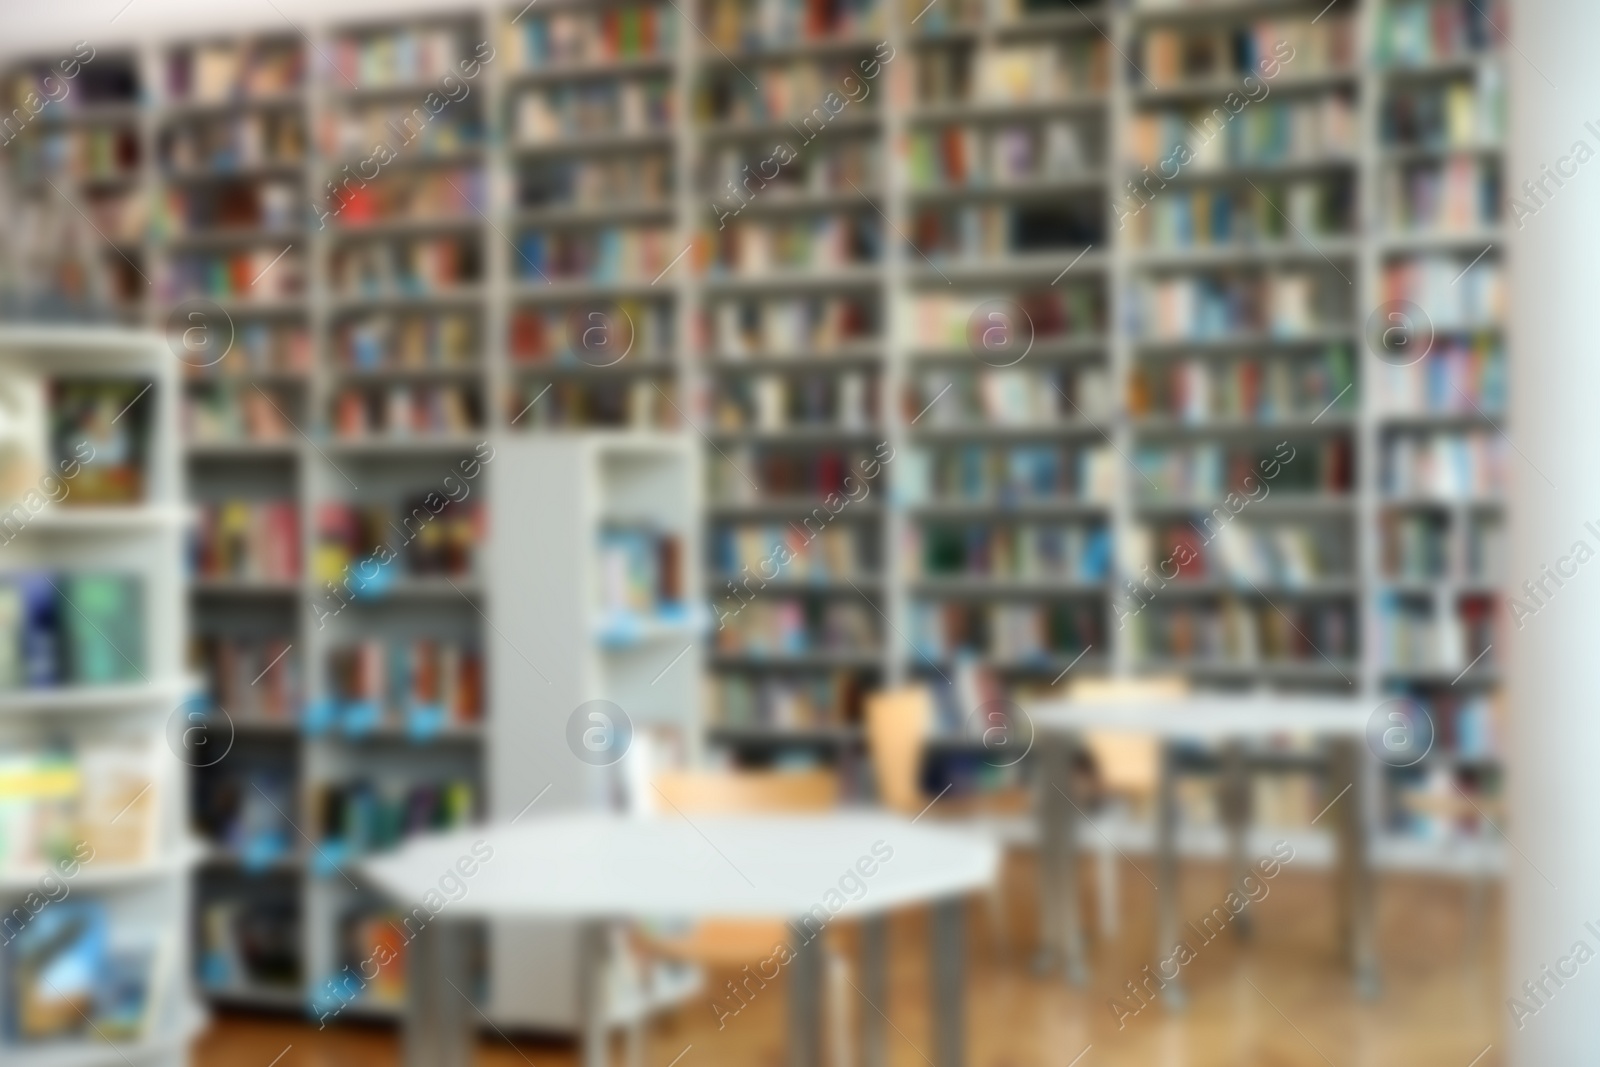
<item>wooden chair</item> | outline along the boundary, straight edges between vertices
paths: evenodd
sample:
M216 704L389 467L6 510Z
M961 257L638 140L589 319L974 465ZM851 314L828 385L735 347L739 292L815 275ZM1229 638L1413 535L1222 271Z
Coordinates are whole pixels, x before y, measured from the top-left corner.
M934 712L932 696L927 687L913 686L877 692L866 700L866 736L879 799L887 809L916 818L927 807L926 817L948 823L969 823L975 831L994 835L1004 844L1017 844L1017 835L1004 833L995 818L1026 813L1030 802L1026 789L1007 790L976 802L944 801L927 808L935 798L925 795L921 782L921 768L927 741L932 736ZM998 880L989 893L990 913L1002 957L1008 949L1003 889Z
M658 814L691 818L698 814L722 814L827 811L838 804L840 791L837 775L823 771L769 772L709 772L675 771L656 776L650 792ZM649 954L707 967L739 967L771 956L775 946L791 942L790 930L782 920L717 919L702 921L681 932L643 932L640 936L642 950ZM835 1063L848 1067L852 1051L848 1012L851 1001L848 961L836 951L826 948L828 993L832 1008L829 1028Z
M1102 796L1125 801L1136 810L1147 809L1154 801L1159 785L1161 757L1159 741L1145 734L1117 731L1090 731L1082 739L1095 764ZM1171 677L1151 677L1134 679L1088 678L1077 679L1067 687L1067 699L1103 703L1130 702L1142 700L1181 700L1191 692L1186 679ZM1114 935L1119 927L1119 886L1117 859L1109 843L1097 835L1099 848L1098 883L1099 925L1103 935Z

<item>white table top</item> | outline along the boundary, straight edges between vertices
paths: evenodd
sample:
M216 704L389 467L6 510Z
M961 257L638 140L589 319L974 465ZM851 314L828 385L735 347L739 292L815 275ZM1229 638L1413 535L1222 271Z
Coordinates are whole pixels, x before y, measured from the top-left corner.
M416 839L397 851L362 863L362 868L384 891L410 907L434 892L431 904L437 912L442 881L457 895L441 912L452 918L704 918L709 916L793 919L823 905L831 917L862 916L969 891L991 884L997 873L1000 849L993 840L876 811L844 811L824 815L672 816L640 818L602 813L577 813L525 818L515 825L491 825Z
M1036 730L1042 733L1074 733L1086 730L1116 730L1157 734L1165 737L1234 738L1279 734L1362 735L1378 705L1350 698L1262 695L1227 697L1207 694L1178 699L1149 700L1049 702L1023 705Z

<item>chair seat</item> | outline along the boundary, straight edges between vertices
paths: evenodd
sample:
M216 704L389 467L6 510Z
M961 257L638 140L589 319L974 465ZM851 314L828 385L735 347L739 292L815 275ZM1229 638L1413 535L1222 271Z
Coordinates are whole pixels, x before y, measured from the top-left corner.
M650 950L662 956L703 965L724 965L741 966L771 957L777 947L790 944L794 938L788 927L780 920L709 920L695 925L682 934L660 934L646 933L641 935Z

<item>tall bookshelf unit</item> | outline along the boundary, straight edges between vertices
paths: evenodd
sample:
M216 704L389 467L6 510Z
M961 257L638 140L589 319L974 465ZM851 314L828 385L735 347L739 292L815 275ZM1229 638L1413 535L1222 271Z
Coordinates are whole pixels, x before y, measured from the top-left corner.
M218 655L243 677L238 765L293 819L275 847L214 851L197 885L200 903L242 901L302 947L259 979L219 973L210 996L259 1006L324 1004L348 917L366 908L325 825L331 788L359 782L467 782L475 814L489 810L478 720L410 730L401 707L372 726L346 720L350 648L452 641L489 671L491 590L464 544L343 587L385 516L397 524L493 436L593 429L681 433L703 447L706 740L738 762L860 761L862 694L905 678L957 683L973 664L991 669L1009 694L1058 690L1075 673L1180 674L1208 688L1281 687L1420 701L1433 715L1435 746L1417 767L1386 768L1371 800L1383 863L1486 872L1500 860L1478 813L1442 807L1458 786L1492 813L1502 479L1533 475L1503 445L1501 182L1503 4L1461 0L1255 0L1115 4L1041 0L861 0L808 6L771 0L548 0L459 5L338 23L103 48L87 66L112 84L52 105L5 149L13 197L74 195L98 225L62 241L118 263L103 278L29 310L66 313L107 292L112 316L166 328L197 297L226 311L235 345L216 364L183 366L190 491L206 522L280 524L297 530L287 561L197 569L190 592L195 637L219 686ZM1434 338L1426 360L1370 351L1397 299L1419 307L1398 336ZM490 496L482 477L462 501L463 524ZM24 75L54 56L10 64L5 99ZM129 196L115 228L93 203ZM384 1014L396 1001L365 995L349 1009Z
M40 467L10 486L2 570L11 596L28 598L31 619L12 622L8 689L0 697L0 742L7 750L11 802L34 801L41 827L50 820L58 829L11 835L0 868L0 900L7 925L0 960L8 1000L0 1056L23 1067L133 1063L180 1067L204 1021L186 965L191 949L191 877L199 852L190 831L187 767L226 743L225 732L195 699L198 683L183 670L186 614L182 591L182 548L190 513L184 502L177 417L179 380L165 346L153 334L105 327L0 327L0 370L10 405L16 402L18 382L43 382L43 397L74 382L115 383L138 409L121 428L79 422L77 445L57 438L58 394L39 423ZM94 988L57 992L91 1008L82 1028L51 1020L48 1008L26 1011L11 998L51 999L38 968L49 963L59 983L77 960L98 973L115 959L121 972L117 1004ZM102 472L119 464L110 452L120 430L127 433L125 456L140 468L134 499L89 504L90 462L69 469L63 461L90 443ZM38 626L40 581L49 581L53 638L19 628ZM7 478L16 477L17 436L8 439ZM59 811L63 774L73 796L70 816ZM22 1027L42 1027L56 1036L22 1040ZM108 602L107 582L129 582ZM55 761L38 763L38 753L54 751Z

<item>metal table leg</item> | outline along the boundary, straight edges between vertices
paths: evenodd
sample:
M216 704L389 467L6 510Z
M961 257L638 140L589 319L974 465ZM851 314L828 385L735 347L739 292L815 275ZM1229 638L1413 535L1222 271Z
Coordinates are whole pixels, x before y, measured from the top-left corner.
M824 962L820 931L809 933L801 923L790 926L796 935L793 945L794 957L788 968L789 992L788 1050L790 1067L822 1067L822 1054Z
M1066 802L1058 788L1064 776L1059 772L1063 742L1057 737L1045 736L1038 739L1035 750L1037 774L1035 785L1035 807L1039 828L1037 861L1038 899L1038 938L1033 963L1034 971L1041 976L1050 973L1058 963L1056 956L1062 941L1060 929L1061 853Z
M864 920L861 925L861 973L863 998L867 1001L861 1012L861 1067L888 1067L888 1027L884 1013L888 1006L888 921L885 915L875 915Z
M1348 795L1340 802L1337 834L1339 863L1340 935L1343 953L1352 971L1358 996L1370 1000L1379 994L1381 986L1376 950L1375 890L1372 872L1369 834L1370 824L1365 811L1364 767L1363 746L1358 740L1340 739L1333 744L1329 778L1330 795L1336 795L1347 786L1351 786Z
M406 1067L470 1067L473 1057L473 1005L466 999L470 992L467 963L466 930L457 924L439 921L426 924L407 948L407 1006L402 1025L403 1060Z
M606 1015L606 962L608 946L607 925L602 922L586 922L579 928L577 952L578 975L580 1061L583 1067L608 1067L610 1058L609 1037Z
M1238 741L1228 741L1223 750L1219 805L1229 842L1229 885L1243 900L1249 898L1244 888L1244 879L1249 870L1248 831L1251 820L1252 797L1251 780L1245 758L1244 746ZM1237 937L1247 939L1251 933L1253 922L1252 911L1248 903L1232 923Z
M965 1026L964 959L965 955L964 902L961 898L947 898L934 903L930 920L931 927L932 973L931 999L934 1067L962 1067L965 1061Z
M1173 745L1163 740L1161 747L1157 805L1157 956L1164 956L1172 950L1179 940L1179 887L1177 846L1176 753ZM1170 1008L1182 1008L1188 1001L1180 978L1166 983L1162 996Z

